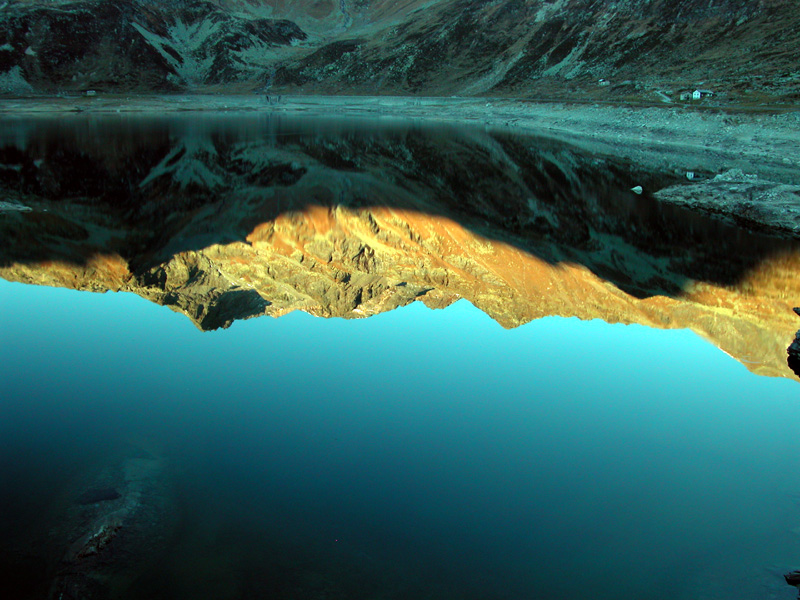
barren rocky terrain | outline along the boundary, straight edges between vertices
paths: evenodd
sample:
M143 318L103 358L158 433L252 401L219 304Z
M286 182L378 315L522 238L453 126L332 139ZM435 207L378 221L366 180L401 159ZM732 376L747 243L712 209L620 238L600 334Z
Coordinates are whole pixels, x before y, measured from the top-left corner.
M588 0L292 0L4 0L0 5L0 93L29 95L38 93L207 91L323 94L504 96L545 99L583 99L681 103L681 93L701 88L715 93L703 102L746 105L796 103L800 89L797 49L800 45L800 16L794 3L783 0L621 0L613 3Z

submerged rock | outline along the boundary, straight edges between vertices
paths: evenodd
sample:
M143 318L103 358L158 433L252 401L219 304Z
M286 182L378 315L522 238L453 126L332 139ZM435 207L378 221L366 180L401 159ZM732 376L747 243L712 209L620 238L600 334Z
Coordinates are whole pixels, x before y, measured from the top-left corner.
M96 503L113 500L120 498L121 496L117 490L113 488L96 488L88 490L79 496L77 500L78 503L83 505Z
M164 468L164 459L150 451L137 447L125 448L121 454L113 453L107 462L97 470L88 474L84 483L90 483L81 494L67 494L78 499L67 506L57 506L53 513L54 524L48 526L49 536L46 547L38 551L53 558L46 571L50 573L50 589L46 597L52 600L105 600L112 597L112 590L127 590L140 575L151 570L166 550L165 541L175 522L172 487ZM113 598L120 594L114 591Z
M109 545L123 526L123 522L129 513L124 508L111 514L104 515L90 526L89 531L72 545L65 556L65 562L72 563L84 558L98 554Z

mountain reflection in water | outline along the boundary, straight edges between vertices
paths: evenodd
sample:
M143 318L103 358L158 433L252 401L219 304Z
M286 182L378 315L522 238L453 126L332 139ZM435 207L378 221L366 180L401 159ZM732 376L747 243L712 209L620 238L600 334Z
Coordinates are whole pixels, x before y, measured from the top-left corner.
M202 330L226 327L236 320L265 314L279 316L298 309L320 316L364 317L418 301L437 308L463 297L508 328L551 314L695 330L760 374L795 377L786 364L786 349L798 324L791 308L800 296L798 243L745 231L630 192L635 184L652 191L679 181L680 176L612 157L588 155L562 141L472 129L432 128L414 124L256 117L190 116L166 118L99 117L9 122L0 137L0 185L7 200L33 210L0 212L0 276L10 280L97 291L127 290L187 314Z
M792 597L780 574L800 566L800 490L787 475L798 469L796 382L786 363L786 349L799 325L791 308L800 298L800 255L796 241L738 229L631 193L635 184L651 191L680 182L680 172L584 152L566 141L472 128L435 128L406 123L190 115L166 119L98 116L5 121L0 131L0 277L0 437L0 597L45 599L516 600L571 598L584 593L607 600ZM203 331L229 327L237 320L273 315L203 335L180 317L131 295L80 294L71 290L127 291L186 315ZM755 376L689 332L656 329L692 329L766 378Z

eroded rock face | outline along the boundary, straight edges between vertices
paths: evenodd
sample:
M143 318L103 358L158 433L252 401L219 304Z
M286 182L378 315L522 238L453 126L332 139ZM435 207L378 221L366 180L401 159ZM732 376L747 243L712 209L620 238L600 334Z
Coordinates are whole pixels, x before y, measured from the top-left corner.
M800 42L800 17L791 2L673 0L600 2L589 0L528 1L442 0L340 0L263 1L259 0L4 0L0 20L0 93L100 91L257 90L371 94L486 95L655 99L680 98L680 92L702 86L717 92L717 97L759 102L768 97L796 100L800 82L793 74L795 50Z
M633 182L652 190L675 183L680 175L650 170L615 157L588 155L559 140L480 131L315 122L258 120L200 121L193 119L96 126L90 123L69 126L62 120L13 133L0 150L0 183L7 202L30 209L0 211L0 275L8 280L94 291L130 291L189 316L202 330L228 326L235 320L300 310L324 317L361 318L419 301L438 309L463 297L508 328L545 316L558 315L661 327L692 328L758 373L787 376L786 345L797 329L788 303L800 296L800 254L796 240L756 233L630 192ZM85 176L71 177L78 167Z

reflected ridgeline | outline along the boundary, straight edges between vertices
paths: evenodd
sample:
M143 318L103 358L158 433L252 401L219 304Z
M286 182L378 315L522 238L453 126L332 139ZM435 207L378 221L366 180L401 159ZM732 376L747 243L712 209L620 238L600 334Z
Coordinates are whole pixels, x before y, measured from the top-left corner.
M169 119L91 116L5 123L0 134L0 236L0 275L9 280L95 291L130 291L186 314L202 329L228 327L234 320L301 310L324 317L364 317L418 301L437 309L464 297L506 328L551 315L695 330L760 374L794 376L786 363L786 348L797 328L791 308L800 296L798 241L742 229L630 192L636 184L653 191L681 182L677 173L611 156L590 155L561 140L477 129L430 128L413 124L292 118L188 115Z

